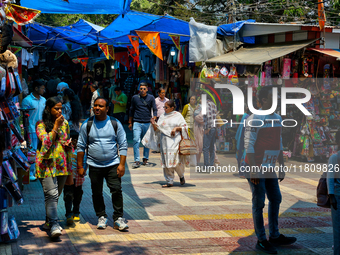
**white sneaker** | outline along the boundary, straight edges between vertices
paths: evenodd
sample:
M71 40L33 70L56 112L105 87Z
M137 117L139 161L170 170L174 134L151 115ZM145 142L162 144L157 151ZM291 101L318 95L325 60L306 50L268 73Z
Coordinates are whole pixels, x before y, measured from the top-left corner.
M51 228L51 237L53 238L60 237L58 236L62 235L62 233L59 227L59 224L54 224Z
M129 228L127 224L125 223L125 219L120 217L114 222L114 228L117 229L121 231Z
M98 220L97 229L106 229L107 225L108 219L103 216L101 216Z

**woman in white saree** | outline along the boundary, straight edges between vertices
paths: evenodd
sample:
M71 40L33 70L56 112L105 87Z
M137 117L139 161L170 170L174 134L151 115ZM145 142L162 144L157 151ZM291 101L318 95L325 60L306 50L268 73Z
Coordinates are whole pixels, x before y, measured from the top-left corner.
M185 184L184 172L185 166L189 166L189 157L187 156L179 155L179 144L181 140L181 134L186 140L188 137L188 127L186 122L180 112L174 111L175 105L173 100L170 100L165 103L164 110L166 111L158 119L157 124L152 118L151 123L152 124L156 134L155 136L159 138L161 159L161 164L167 184L163 185L164 188L173 186L174 172L176 171L180 179L180 184L183 185Z

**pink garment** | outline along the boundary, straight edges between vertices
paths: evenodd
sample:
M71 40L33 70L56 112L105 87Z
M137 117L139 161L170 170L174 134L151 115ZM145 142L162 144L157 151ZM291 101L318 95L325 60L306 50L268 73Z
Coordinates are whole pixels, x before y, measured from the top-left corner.
M165 112L164 109L165 102L169 101L169 99L165 97L163 98L165 99L161 100L160 97L157 97L155 100L156 105L157 109L157 117L159 117Z

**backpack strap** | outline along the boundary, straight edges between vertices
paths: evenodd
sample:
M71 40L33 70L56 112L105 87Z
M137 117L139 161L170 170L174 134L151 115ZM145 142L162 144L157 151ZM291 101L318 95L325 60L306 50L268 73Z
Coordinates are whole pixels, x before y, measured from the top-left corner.
M141 100L143 104L147 107L151 114L151 108L149 104L138 94L139 99Z
M87 128L86 126L87 130L87 138L86 149L86 153L88 153L89 139L89 134L93 123L94 117L95 116L93 116L89 118L87 124Z
M86 130L87 128L87 139L86 148L86 152L88 152L89 140L89 134L94 120L94 116L93 116L88 119ZM116 118L110 116L110 119L111 123L117 137L118 126Z
M114 129L116 136L119 134L117 134L118 128L117 119L113 117L110 116L111 123Z

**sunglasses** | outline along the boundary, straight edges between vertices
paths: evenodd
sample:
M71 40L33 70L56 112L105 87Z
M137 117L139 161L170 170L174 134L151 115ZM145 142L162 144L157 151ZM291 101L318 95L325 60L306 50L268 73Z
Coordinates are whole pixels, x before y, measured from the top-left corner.
M145 88L140 88L140 90L148 90Z

